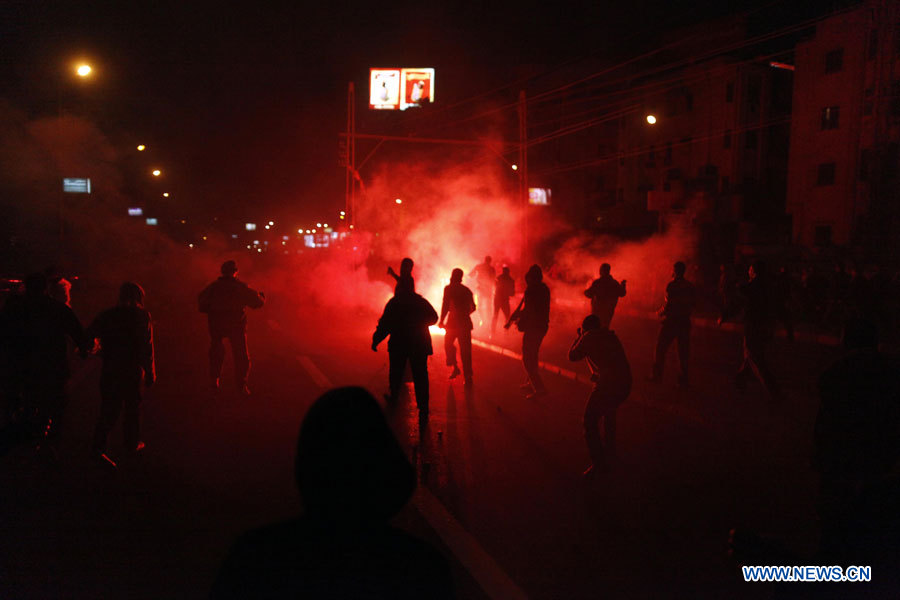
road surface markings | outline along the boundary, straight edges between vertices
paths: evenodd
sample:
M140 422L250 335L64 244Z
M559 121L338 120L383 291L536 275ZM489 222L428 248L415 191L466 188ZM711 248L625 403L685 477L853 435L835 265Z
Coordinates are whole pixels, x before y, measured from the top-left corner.
M528 596L509 577L496 562L460 524L446 509L440 501L423 486L418 486L413 501L419 512L474 578L489 597L499 599L524 599Z
M707 427L708 424L702 415L695 409L681 405L665 404L649 400L642 394L632 394L628 400L633 403L676 416L697 425ZM541 361L538 366L546 371L589 386L593 385L588 376ZM500 346L472 338L472 344L498 354L516 359L521 361L521 355Z
M313 362L310 357L303 355L298 355L297 359L302 366L313 380L317 386L326 390L330 389L334 386L328 378Z
M469 572L490 598L517 600L527 598L526 594L517 586L494 560L447 510L439 500L423 485L419 485L412 501L418 511L461 563ZM298 354L297 359L319 388L330 389L333 385L329 378L317 367L310 357Z

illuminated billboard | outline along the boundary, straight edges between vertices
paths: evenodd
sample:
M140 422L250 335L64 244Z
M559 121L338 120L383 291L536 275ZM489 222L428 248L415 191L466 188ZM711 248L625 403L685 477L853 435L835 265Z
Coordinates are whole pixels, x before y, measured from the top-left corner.
M547 188L528 188L528 198L529 204L534 205L545 206L550 204L551 196L551 189Z
M134 207L136 208L128 208L128 212L127 210L129 216L142 216L143 212L142 208L138 207Z
M84 193L91 194L91 180L88 178L63 178L63 191L66 193Z
M152 226L157 226L158 224L158 219L153 217L148 217L145 221L147 225Z
M412 107L420 106L434 101L434 68L371 68L370 73L370 109L403 110Z

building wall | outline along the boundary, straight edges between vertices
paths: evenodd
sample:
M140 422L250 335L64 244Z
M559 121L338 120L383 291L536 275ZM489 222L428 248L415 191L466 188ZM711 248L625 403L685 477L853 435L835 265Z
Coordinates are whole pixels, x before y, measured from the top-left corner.
M811 247L833 244L846 245L851 242L855 222L864 209L865 200L858 192L858 166L867 58L866 45L867 33L871 27L869 12L865 8L821 22L811 39L797 45L788 183L788 211L792 216L793 240L795 244ZM823 112L829 107L839 108L837 128L828 128L823 122ZM842 54L840 68L828 67L829 58L834 63L834 53ZM829 178L831 168L826 165L833 165L833 181Z

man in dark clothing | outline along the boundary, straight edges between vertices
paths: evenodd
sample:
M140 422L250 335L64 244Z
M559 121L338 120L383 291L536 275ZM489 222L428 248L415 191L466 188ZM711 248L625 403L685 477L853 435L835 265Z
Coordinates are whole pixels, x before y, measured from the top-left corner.
M408 257L401 260L399 276L390 265L388 268L388 274L395 279L396 283L395 290L401 285L401 280L403 285L414 289L414 281L412 274L414 263L412 259Z
M610 275L611 267L608 263L603 263L599 270L600 277L593 281L591 285L583 294L591 300L591 312L599 317L605 327L609 328L619 298L626 296L626 279L619 283Z
M11 435L11 431L5 432L3 438L23 441L35 433L39 438L38 447L53 457L57 456L59 440L66 403L66 384L70 376L67 337L72 340L84 357L90 348L83 329L71 308L48 296L48 282L45 274L34 274L25 278L25 296L9 298L0 316L0 336L9 365L7 372L13 380L5 386L9 392L20 399L13 402L22 405L16 411L24 421L14 427L22 435Z
M781 396L779 387L767 363L765 355L767 347L774 337L775 323L778 313L778 295L763 261L755 261L748 270L749 281L737 289L743 301L743 325L744 329L742 365L735 378L736 385L743 389L748 378L755 375L763 385L771 400L780 400ZM731 315L727 310L719 320L719 324Z
M209 372L211 388L218 391L225 352L223 340L227 338L231 346L234 363L236 388L241 395L248 396L250 392L247 383L250 366L250 360L247 346L246 331L247 318L245 312L246 307L257 309L263 306L265 301L264 294L253 289L236 277L238 270L234 261L228 260L221 267L221 276L202 291L199 296L199 311L207 314L211 341L209 353Z
M482 307L479 311L479 320L481 325L487 325L490 309L490 303L489 299L493 296L496 273L495 268L491 265L492 260L491 256L485 256L484 261L476 266L469 275L470 278L474 276L476 281L476 289L478 304Z
M101 313L88 328L88 339L99 339L103 365L100 382L101 400L100 414L94 433L92 451L96 457L104 457L108 436L124 406L124 417L123 432L126 452L132 453L140 451L144 445L140 438L139 408L141 400L140 384L142 379L147 388L155 382L155 368L152 323L151 315L144 307L144 291L139 285L127 281L121 285L118 305Z
M621 343L615 333L607 329L596 315L589 315L584 321L569 351L569 360L576 361L586 358L594 385L584 412L584 424L585 438L592 464L583 474L587 477L593 477L608 468L608 460L615 457L616 411L630 393L632 382L630 366ZM605 442L600 438L600 420L604 423Z
M686 266L684 262L679 261L674 264L673 280L667 285L665 303L660 312L662 320L657 342L651 382L661 382L663 374L666 355L672 341L677 340L678 353L680 366L679 386L684 387L688 386L688 374L691 322L690 318L695 302L695 287L684 277Z
M432 599L445 600L453 597L453 584L447 560L428 544L391 525L389 521L409 501L416 487L416 473L392 432L374 398L363 388L349 387L328 391L311 406L301 425L295 464L295 475L304 506L303 516L243 534L229 551L210 593L211 599L364 598L393 600Z
M866 495L874 495L879 488L888 483L900 460L900 365L897 360L879 352L877 327L868 320L854 319L846 323L843 339L845 355L822 374L817 385L821 402L814 429L814 465L820 476L819 511L823 529L822 542L823 558L838 561L865 557L879 546L879 537L891 528L872 524L896 521L896 504L884 506L889 514L879 514L879 503L863 501Z
M476 309L472 292L469 288L462 284L463 273L462 269L456 268L452 270L450 282L444 289L439 327L446 329L444 344L446 357L446 365L453 368L450 379L457 377L460 373L456 358L456 349L454 343L458 339L463 367L465 386L472 386L472 343L471 334L473 327L472 321L470 316Z
M515 283L510 274L510 268L507 266L503 266L502 271L495 281L493 303L493 314L491 328L491 336L493 337L496 327L498 315L502 310L505 321L510 318L510 298L515 295Z
M428 301L406 285L401 285L398 281L398 288L394 296L387 303L373 335L372 350L377 351L378 344L390 335L388 344L389 364L389 379L390 393L385 397L389 402L397 399L402 383L404 370L408 361L412 372L420 423L427 422L429 407L429 384L427 366L427 358L434 352L428 327L438 322L438 315Z
M539 348L548 330L549 324L550 298L550 290L542 280L543 275L540 266L534 264L529 269L525 276L527 286L520 304L505 325L506 330L515 322L519 330L523 332L522 354L524 367L528 376L528 382L522 387L530 392L526 398L532 399L545 396L547 392L540 375L539 360Z

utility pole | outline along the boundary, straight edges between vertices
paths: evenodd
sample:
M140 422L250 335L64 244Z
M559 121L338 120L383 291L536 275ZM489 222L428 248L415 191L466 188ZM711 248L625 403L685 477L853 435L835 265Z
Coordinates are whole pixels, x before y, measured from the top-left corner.
M528 176L527 153L527 119L526 94L524 90L520 90L518 105L519 131L519 160L518 164L519 182L519 199L521 206L522 246L523 256L527 249L529 240L528 233L527 213L528 201Z
M355 180L358 176L356 172L355 151L355 91L353 82L348 82L347 111L346 152L345 202L345 210L349 219L349 224L355 228L356 222L356 207Z

